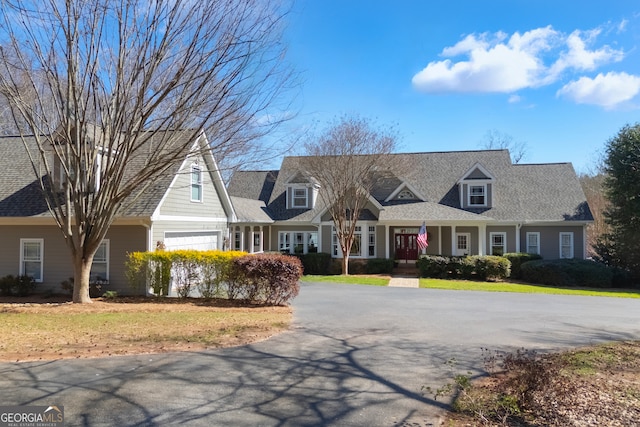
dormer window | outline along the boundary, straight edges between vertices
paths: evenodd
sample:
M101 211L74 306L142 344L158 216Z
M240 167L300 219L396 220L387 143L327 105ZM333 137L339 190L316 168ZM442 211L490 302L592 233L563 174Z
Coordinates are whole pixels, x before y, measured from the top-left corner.
M486 193L487 185L469 185L469 198L468 202L469 206L486 206Z
M305 186L305 188L293 188L293 194L292 203L294 208L308 208L308 190Z
M495 188L494 184L496 180L492 174L479 163L476 163L466 172L458 182L460 201L460 205L463 209L468 208L489 208L493 207L496 199Z
M201 202L203 194L202 175L202 169L197 165L191 165L191 201L196 202Z
M397 199L404 200L412 200L416 199L415 195L410 191L405 189L405 190L400 191L397 196Z

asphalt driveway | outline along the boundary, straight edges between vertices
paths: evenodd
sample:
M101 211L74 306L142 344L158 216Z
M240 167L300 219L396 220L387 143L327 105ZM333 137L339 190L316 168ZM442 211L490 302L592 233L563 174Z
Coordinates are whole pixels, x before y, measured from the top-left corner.
M482 367L481 347L496 349L520 348L555 349L611 340L640 339L640 300L589 297L470 292L304 283L299 297L294 301L295 313L292 330L266 341L243 347L195 353L179 353L61 361L0 364L0 387L4 405L64 405L66 425L115 426L154 425L225 426L435 426L444 404L421 394L421 386L441 386L449 374L443 364L455 357L459 371L480 371Z

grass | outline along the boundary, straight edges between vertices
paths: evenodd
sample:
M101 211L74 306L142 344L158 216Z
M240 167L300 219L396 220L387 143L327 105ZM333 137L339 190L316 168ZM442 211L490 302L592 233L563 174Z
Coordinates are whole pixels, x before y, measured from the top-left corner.
M357 275L351 275L347 276L343 275L306 275L301 278L301 281L310 282L326 282L346 284L357 284L377 286L387 286L389 282L390 278L386 277L377 277Z
M601 289L585 288L559 288L540 285L514 283L510 282L481 282L458 280L447 280L439 279L421 278L419 281L420 288L459 290L467 290L491 292L533 293L542 294L578 295L587 296L600 296L624 298L640 298L640 291L623 289L615 290L608 289L606 290Z
M153 302L121 304L104 301L82 307L76 304L18 306L5 305L0 312L0 360L16 361L87 357L97 357L122 354L151 353L223 347L243 344L268 337L287 328L291 317L291 309L287 307L217 307L186 304Z

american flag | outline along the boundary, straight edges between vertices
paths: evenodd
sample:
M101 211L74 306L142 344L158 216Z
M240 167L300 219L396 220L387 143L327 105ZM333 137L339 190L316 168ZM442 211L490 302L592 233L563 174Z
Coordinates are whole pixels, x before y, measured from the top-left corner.
M420 250L424 249L428 247L426 224L424 221L417 237L417 243Z

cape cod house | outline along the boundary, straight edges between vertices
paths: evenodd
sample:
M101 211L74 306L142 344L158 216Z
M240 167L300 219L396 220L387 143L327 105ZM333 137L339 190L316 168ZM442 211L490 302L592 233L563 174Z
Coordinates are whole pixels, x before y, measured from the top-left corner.
M185 154L184 161L154 181L147 190L116 217L95 257L91 275L93 279L109 282L106 288L123 294L131 293L125 278L124 267L128 252L154 250L159 241L168 249L223 249L224 240L228 233L228 223L235 221L235 215L215 160L209 150L203 156L201 148L209 146L206 136L202 132L193 144L194 151ZM60 283L74 275L71 259L62 235L49 212L20 137L1 137L0 142L0 277L28 273L37 280L39 292L48 289L60 293Z
M417 259L420 252L445 255L486 255L513 252L537 253L547 259L586 258L586 227L593 219L574 169L570 163L538 164L512 164L508 150L484 150L480 151L432 152L391 155L401 157L390 163L412 166L393 171L371 192L368 205L360 217L350 258L393 258L400 261L411 262ZM300 170L300 157L284 157L280 170L262 171L240 171L234 174L228 186L228 191L238 214L237 222L231 225L230 239L233 248L250 252L275 251L295 253L326 252L335 257L342 257L333 232L332 222L321 201L321 187ZM429 247L419 252L416 240L422 222L427 226Z

